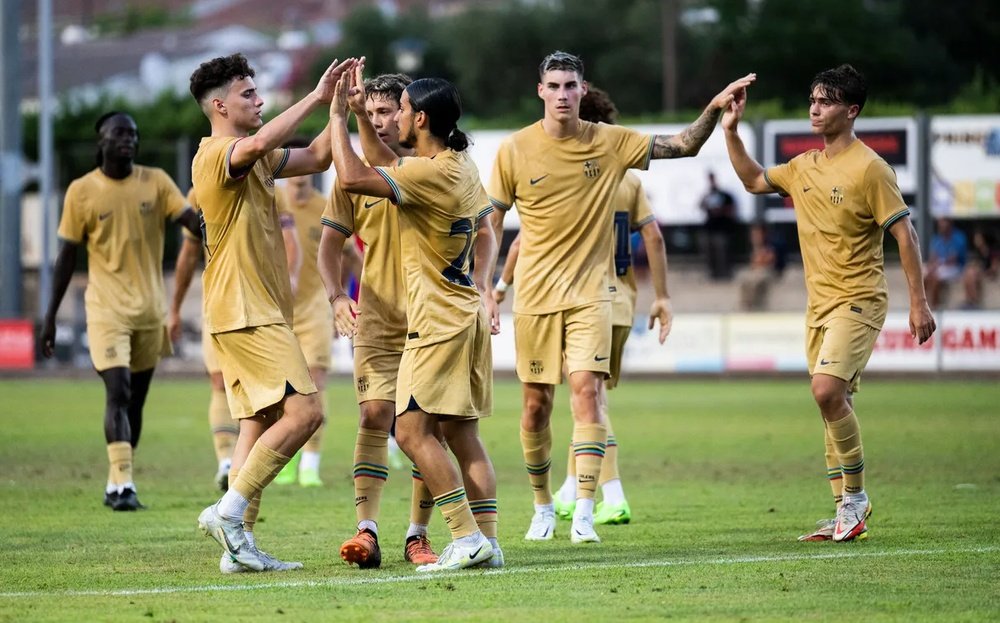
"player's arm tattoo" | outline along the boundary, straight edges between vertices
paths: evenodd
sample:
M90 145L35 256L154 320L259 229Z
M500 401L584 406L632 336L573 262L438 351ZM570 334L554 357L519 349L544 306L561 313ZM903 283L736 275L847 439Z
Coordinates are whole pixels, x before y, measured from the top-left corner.
M722 112L722 109L706 109L698 119L677 135L655 135L652 158L657 159L664 159L684 157L697 155L717 124Z

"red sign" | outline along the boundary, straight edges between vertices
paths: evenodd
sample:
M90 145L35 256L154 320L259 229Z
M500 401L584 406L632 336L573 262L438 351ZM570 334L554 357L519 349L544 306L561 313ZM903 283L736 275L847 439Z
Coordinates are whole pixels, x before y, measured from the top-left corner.
M0 320L0 369L30 369L34 367L35 351L33 325L30 321L22 320Z

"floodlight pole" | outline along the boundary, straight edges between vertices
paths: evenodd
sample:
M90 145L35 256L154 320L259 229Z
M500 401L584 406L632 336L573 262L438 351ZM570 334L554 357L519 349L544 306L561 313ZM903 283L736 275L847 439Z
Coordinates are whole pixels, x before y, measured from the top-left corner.
M38 313L40 319L46 314L51 293L52 269L52 209L53 187L53 130L52 111L53 107L52 70L52 7L51 0L38 0L38 49L39 65L38 69L39 109L39 175L42 218L41 245L41 255L39 269Z

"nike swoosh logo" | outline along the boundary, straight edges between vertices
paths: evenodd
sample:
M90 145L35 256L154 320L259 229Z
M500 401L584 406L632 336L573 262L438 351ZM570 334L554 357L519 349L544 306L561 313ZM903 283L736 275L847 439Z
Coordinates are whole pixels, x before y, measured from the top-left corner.
M103 214L99 215L98 219L102 221L104 220L110 216L111 216L112 212L110 211Z
M530 184L531 185L535 185L539 182L549 176L547 174L537 178L533 178L529 180Z
M820 361L820 365L826 365L834 363L839 363L839 361L833 361L822 359Z
M226 548L232 556L237 556L240 551L238 547L234 547L228 538L224 530L220 530L223 538L226 544Z
M470 555L470 560L474 560L480 553L482 550L482 545L480 548L476 550L473 554Z
M603 361L609 359L609 356L602 357L596 356L595 355L594 360L598 362Z
M371 202L366 202L364 206L367 209L369 209L383 200L379 199Z
M804 187L803 190L803 192L809 192L811 189L811 187Z

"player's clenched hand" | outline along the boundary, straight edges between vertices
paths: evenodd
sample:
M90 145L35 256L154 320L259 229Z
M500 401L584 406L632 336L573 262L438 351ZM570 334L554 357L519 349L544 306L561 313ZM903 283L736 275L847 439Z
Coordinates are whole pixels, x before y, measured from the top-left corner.
M751 73L732 82L711 101L710 107L716 110L723 111L729 108L735 98L735 94L742 89L745 94L745 89L753 83L756 79L756 73Z
M357 332L357 316L359 312L356 303L351 297L346 294L342 294L335 297L332 303L334 315L334 325L339 335L350 338L356 337Z
M917 339L918 343L922 344L930 338L936 329L936 323L932 313L928 305L925 303L921 306L911 306L909 318L910 335Z
M342 75L349 72L357 62L355 58L349 58L338 64L336 58L324 72L312 94L322 103L326 103L330 101L334 94L335 87Z
M482 295L481 298L489 320L491 335L497 335L500 331L500 319L499 306L492 293L488 292Z
M663 344L668 336L672 328L673 315L671 303L669 298L655 299L650 308L650 316L648 325L648 329L652 330L657 322L659 322L659 343Z
M363 72L365 64L365 57L361 57L355 65L352 71L352 77L351 86L348 95L348 105L351 111L359 117L367 114L365 109L366 93L364 85Z

